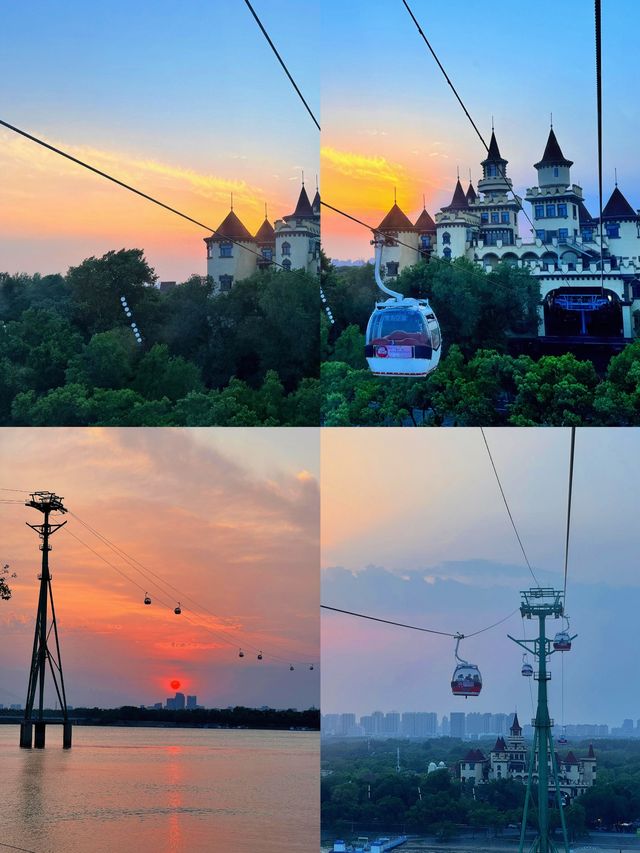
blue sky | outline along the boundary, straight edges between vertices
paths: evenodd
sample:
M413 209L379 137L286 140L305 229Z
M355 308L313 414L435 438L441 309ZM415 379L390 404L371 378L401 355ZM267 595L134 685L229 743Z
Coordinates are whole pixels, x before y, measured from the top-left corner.
M373 5L357 0L345 5L329 0L323 4L323 29L331 49L323 52L322 73L323 146L385 161L387 180L372 173L357 186L349 184L349 196L341 192L345 174L334 176L330 160L323 174L326 201L337 197L345 209L375 221L392 205L394 182L398 187L398 203L411 216L421 209L423 191L431 213L450 200L459 166L462 180L467 181L469 168L477 182L484 150L400 0ZM536 182L533 164L541 157L548 133L550 112L563 153L575 162L571 177L584 187L589 208L595 213L597 201L594 24L592 2L558 4L548 0L518 5L502 0L481 7L473 3L444 4L413 0L411 7L487 141L490 136L492 115L501 152L509 161L508 171L519 193ZM616 166L621 188L634 207L640 205L640 171L635 150L640 127L636 96L636 34L640 11L634 0L603 0L604 193L606 198L613 188ZM367 232L328 216L323 230L329 256L369 256Z
M0 73L6 84L0 100L0 117L75 153L216 227L228 211L231 190L235 191L236 211L250 229L258 229L267 200L271 219L292 211L298 194L302 169L311 188L318 170L319 135L243 1L122 2L86 4L71 0L61 5L35 1L28 4L4 4ZM125 245L145 248L161 278L185 278L192 273L205 273L206 258L200 230L103 181L3 131L0 135L3 185L0 189L0 266L10 271L62 271L85 257ZM319 65L317 49L318 6L307 6L301 21L300 6L291 0L254 0L257 11L314 111L319 112Z

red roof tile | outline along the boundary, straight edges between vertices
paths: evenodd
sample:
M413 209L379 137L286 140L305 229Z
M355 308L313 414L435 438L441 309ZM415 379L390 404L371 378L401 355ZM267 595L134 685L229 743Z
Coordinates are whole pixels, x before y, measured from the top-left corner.
M255 236L256 243L271 243L275 242L275 232L273 227L266 217Z
M396 231L415 231L415 227L395 202L393 206L377 228L380 230Z
M422 233L428 233L432 232L435 233L436 229L436 225L428 212L424 208L415 224L415 228Z
M232 209L210 239L217 240L223 238L227 238L235 240L253 241L253 237L239 219Z

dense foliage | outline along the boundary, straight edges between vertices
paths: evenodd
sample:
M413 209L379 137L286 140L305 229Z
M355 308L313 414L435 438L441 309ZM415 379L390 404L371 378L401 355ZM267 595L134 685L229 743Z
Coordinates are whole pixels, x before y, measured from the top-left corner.
M527 271L501 265L488 274L463 259L450 262L434 259L427 264L419 264L402 272L393 287L410 296L428 296L437 313L443 334L443 357L437 370L424 380L376 378L368 370L364 356L364 334L371 309L378 295L371 266L335 269L326 260L323 266L324 288L336 321L332 327L324 317L321 330L323 423L328 426L472 425L553 426L586 425L640 425L640 342L633 343L611 359L604 376L599 376L592 362L579 360L572 354L542 356L537 362L527 355L513 356L507 352L509 344L520 335L535 335L539 287Z
M319 418L317 279L301 271L265 271L235 285L230 292L212 296L211 281L195 277L163 294L152 286L157 278L138 249L106 253L101 259L89 258L63 276L0 275L0 425L119 425L134 426L183 425L188 426L317 425ZM143 347L137 344L119 300L125 296L144 339Z
M443 837L471 831L488 831L497 834L520 825L525 791L523 783L510 780L497 780L473 788L459 781L458 763L470 745L455 739L443 738L429 741L327 741L323 743L322 819L324 827L338 833L357 827L388 832L400 829ZM564 810L570 837L581 837L590 830L633 831L640 825L640 740L595 742L598 765L596 784ZM427 772L429 762L444 762L449 769ZM551 809L551 826L559 828L559 816L556 809ZM534 807L527 820L531 830L536 828L536 811ZM396 771L396 750L401 749L401 772ZM571 746L580 753L588 748L587 742Z

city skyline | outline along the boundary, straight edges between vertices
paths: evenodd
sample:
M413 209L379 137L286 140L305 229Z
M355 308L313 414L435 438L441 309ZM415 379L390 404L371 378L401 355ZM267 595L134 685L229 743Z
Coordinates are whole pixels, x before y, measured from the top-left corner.
M318 515L318 441L313 431L265 430L253 440L250 430L228 428L223 434L205 429L84 429L56 431L54 454L50 429L6 429L0 451L3 489L55 487L69 509L67 528L52 536L51 571L69 705L112 707L153 703L178 688L212 707L235 705L307 708L319 704L318 682L319 628L317 613ZM11 601L1 601L0 614L7 664L0 692L0 702L24 702L37 596L38 538L24 524L38 521L18 493L4 491L0 522L1 558L16 574ZM129 555L129 562L91 534L80 519ZM156 573L163 584L136 570L136 564ZM179 592L183 594L180 616L174 613ZM239 649L245 646L248 654L240 661ZM147 591L152 603L146 607L143 600ZM260 662L253 648L264 651ZM166 584L176 587L174 599Z
M68 3L64 15L41 0L28 7L9 6L4 18L6 48L0 60L0 69L13 83L5 99L2 118L217 229L229 210L233 192L234 209L253 234L263 222L266 202L271 221L294 210L303 171L308 189L314 186L319 169L317 131L280 68L249 10L242 4L222 4L215 8L197 1L178 8L174 4L141 2L134 8L120 0L87 16L78 0ZM89 256L99 256L114 248L142 248L161 279L184 281L192 274L206 275L206 232L8 131L1 128L3 184L0 193L0 215L2 272L63 273ZM319 103L319 69L309 42L287 24L299 8L290 0L278 0L257 10L313 108ZM317 9L307 10L309 32L313 32ZM43 97L42 80L46 78L49 95ZM285 124L286 135L273 129Z
M360 0L343 7L330 0L323 10L328 21L339 11L342 26L332 31L332 51L323 57L322 76L323 131L322 136L322 199L376 227L396 200L414 223L423 207L423 194L431 216L451 201L458 172L466 190L471 169L474 186L481 175L480 164L487 153L401 3L374 11ZM509 161L508 171L518 195L536 182L533 166L543 153L551 117L564 154L575 162L574 181L583 186L590 213L597 213L597 171L594 22L591 7L557 6L548 0L516 10L505 0L495 0L485 21L469 20L469 28L452 30L450 9L417 2L412 9L488 145L493 123L502 155ZM625 24L636 8L630 0L603 8L603 126L604 134L603 193L605 202L613 189L616 169L620 188L635 208L640 205L640 171L632 142L639 128L633 108L633 33ZM340 259L371 258L370 236L364 228L323 208L323 243L328 256ZM578 94L567 108L567 93ZM528 236L529 223L522 221L522 233ZM526 49L525 59L520 63L518 49ZM483 41L491 26L488 45Z
M484 682L480 696L468 699L452 697L450 683L455 664L453 638L417 632L325 610L322 617L323 713L347 710L361 715L373 708L435 711L441 716L459 704L460 710L489 711L496 707L517 708L526 719L531 716L530 680L521 676L522 650L506 636L531 638L535 626L519 618L520 591L534 586L507 515L479 429L432 430L426 443L421 430L404 435L401 448L385 431L330 430L322 434L322 604L449 633L470 634L490 626L494 627L460 643L460 656L478 666ZM640 602L640 589L635 566L636 536L627 509L635 505L634 484L638 475L638 436L634 430L577 430L566 610L577 638L570 653L551 655L549 705L557 726L587 717L610 723L639 716L640 694L625 678L635 658L630 629ZM514 518L539 583L562 590L570 435L567 429L543 430L533 428L510 431L487 429L485 433ZM552 635L563 625L551 619L547 628Z

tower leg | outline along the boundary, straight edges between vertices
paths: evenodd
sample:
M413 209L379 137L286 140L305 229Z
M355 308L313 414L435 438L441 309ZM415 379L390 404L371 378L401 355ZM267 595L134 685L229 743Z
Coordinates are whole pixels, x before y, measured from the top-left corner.
M39 748L41 749L45 747L45 743L46 721L36 721L34 725L35 733L34 744L35 748Z
M19 744L21 748L32 748L33 736L33 727L31 722L20 722L20 742Z
M63 748L70 749L72 745L72 724L69 720L63 723Z

